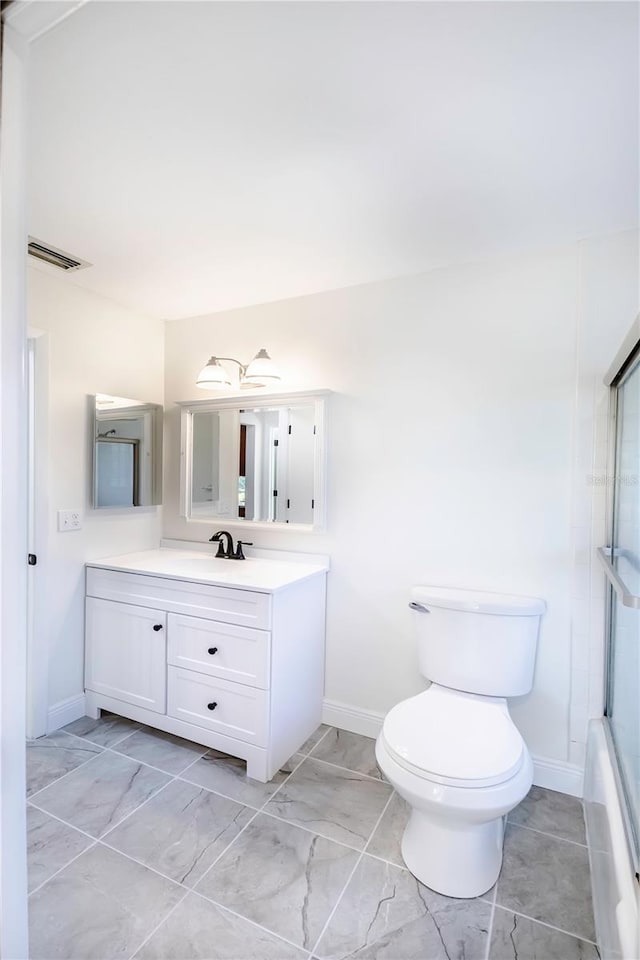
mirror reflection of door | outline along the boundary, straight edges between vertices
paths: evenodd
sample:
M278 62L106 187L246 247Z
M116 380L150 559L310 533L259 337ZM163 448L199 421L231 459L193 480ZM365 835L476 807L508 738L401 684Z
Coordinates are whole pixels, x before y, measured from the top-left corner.
M248 521L286 523L312 526L318 517L316 484L319 454L317 448L316 419L319 415L322 427L322 411L317 413L317 402L304 399L290 404L216 407L190 410L183 419L188 474L187 489L188 502L184 502L185 515L196 518L235 518Z
M202 504L210 503L219 499L219 459L218 455L219 445L220 419L218 413L206 412L193 414L192 502L195 508Z
M238 517L250 520L261 520L290 523L313 523L315 452L314 409L311 404L295 407L261 408L240 411L238 478Z

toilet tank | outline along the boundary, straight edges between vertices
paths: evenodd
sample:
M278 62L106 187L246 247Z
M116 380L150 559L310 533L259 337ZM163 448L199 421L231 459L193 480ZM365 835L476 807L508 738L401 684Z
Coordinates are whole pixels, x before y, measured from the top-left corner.
M417 637L420 673L429 680L445 687L488 696L509 697L527 694L532 688L540 619L546 608L545 601L536 598L435 586L414 586L411 592L412 615Z

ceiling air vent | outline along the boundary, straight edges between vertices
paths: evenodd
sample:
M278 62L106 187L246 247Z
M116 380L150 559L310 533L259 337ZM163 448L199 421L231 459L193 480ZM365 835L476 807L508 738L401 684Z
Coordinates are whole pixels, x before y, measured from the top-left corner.
M81 260L58 248L45 244L41 241L33 237L29 237L28 242L28 254L37 259L57 267L67 272L71 272L91 266L89 262Z

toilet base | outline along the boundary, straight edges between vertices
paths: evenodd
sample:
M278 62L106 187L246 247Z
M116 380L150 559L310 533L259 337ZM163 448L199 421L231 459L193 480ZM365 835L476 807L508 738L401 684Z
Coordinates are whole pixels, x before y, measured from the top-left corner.
M408 869L424 885L443 895L456 898L474 898L488 892L496 881L501 870L504 832L504 825L502 816L484 823L467 825L459 824L448 826L414 807L402 839L401 848L403 858Z

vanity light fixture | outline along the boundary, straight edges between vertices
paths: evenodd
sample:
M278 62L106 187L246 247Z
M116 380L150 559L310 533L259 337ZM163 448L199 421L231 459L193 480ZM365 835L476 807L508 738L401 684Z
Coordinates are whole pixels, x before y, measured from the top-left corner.
M230 375L220 361L232 362L238 365L240 386L245 388L254 387L263 387L280 380L281 378L276 366L265 349L263 347L247 365L243 364L234 358L218 357L212 356L200 372L196 381L196 385L201 388L214 390L232 386L232 381Z

